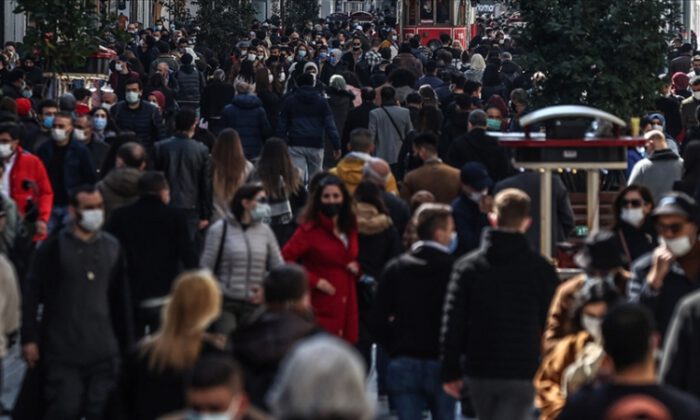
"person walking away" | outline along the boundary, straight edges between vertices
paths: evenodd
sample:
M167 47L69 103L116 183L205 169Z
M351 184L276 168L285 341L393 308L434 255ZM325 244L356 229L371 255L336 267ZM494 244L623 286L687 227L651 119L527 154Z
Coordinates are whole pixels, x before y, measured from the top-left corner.
M181 58L181 65L178 70L173 74L179 87L176 93L176 100L181 107L189 107L193 109L199 110L201 97L206 85L205 77L193 64L193 57L189 54L184 54Z
M675 182L681 179L683 168L683 161L677 154L672 152L668 147L665 135L660 130L653 130L648 132L644 135L647 145L646 145L649 156L637 162L632 170L628 181L628 185L638 184L647 187L650 191L655 199L671 191Z
M460 178L462 186L461 193L451 204L458 242L457 248L454 252L455 256L461 256L478 248L480 244L483 230L490 225L487 216L490 210L493 198L489 194L489 189L493 187L493 182L489 176L485 167L480 162L467 162L460 171Z
M171 194L171 206L185 211L188 219L188 229L190 240L195 242L195 252L200 253L203 231L208 226L213 214L212 182L211 177L211 159L207 147L192 140L196 127L196 116L194 111L190 109L182 109L176 114L175 121L176 132L174 136L156 144L156 154L155 165L157 169L164 172L170 186Z
M390 86L384 86L380 92L382 106L370 112L369 129L375 141L376 149L376 157L383 159L392 167L392 172L396 172L399 154L402 145L409 133L413 128L410 117L410 113L408 109L400 107L396 99L396 90Z
M461 192L460 171L442 162L438 155L438 140L435 134L429 132L418 135L413 141L413 146L416 154L423 162L422 166L409 172L400 185L401 197L408 203L415 192L422 190L427 190L435 196L436 201L440 203L449 204L457 198Z
M76 188L71 194L69 211L72 223L42 243L36 252L23 293L22 326L21 335L23 356L30 370L37 368L39 361L44 375L43 400L35 403L47 405L43 419L72 418L101 419L105 401L116 380L117 359L130 347L132 335L129 291L126 279L123 251L117 239L101 230L104 217L102 198L98 190L91 186ZM43 305L40 321L37 316L39 305Z
M105 220L109 220L112 212L121 207L136 201L139 195L138 188L138 182L146 167L146 162L147 158L145 150L140 144L133 142L128 142L123 144L118 148L115 161L115 169L109 171L103 179L97 183L97 187L100 191L103 197L105 213Z
M418 210L416 215L419 240L404 254L390 261L382 273L379 283L373 316L373 323L378 341L388 351L391 358L388 366L386 379L389 396L395 404L399 420L421 419L423 410L428 407L433 419L454 419L457 400L443 391L440 376L440 330L442 310L454 260L449 249L454 237L454 224L449 206L442 204L424 204Z
M541 332L544 327L550 302L558 281L555 270L547 260L531 249L524 235L531 223L529 197L521 191L509 188L495 196L493 212L489 216L495 228L486 231L480 249L455 262L445 305L442 333L442 378L445 391L457 399L463 386L467 386L478 418L499 420L526 419L532 410L534 391L532 380L539 364ZM465 363L461 365L462 355Z
M212 168L213 172L212 179L214 214L216 220L225 218L230 209L230 204L236 192L246 181L253 169L253 164L246 160L240 138L236 130L227 128L220 133L215 143L212 153Z
M263 143L272 133L271 128L261 101L254 93L253 89L253 85L240 81L236 83L235 88L237 93L230 104L225 107L222 116L224 127L235 129L239 133L246 159L253 160L259 156Z

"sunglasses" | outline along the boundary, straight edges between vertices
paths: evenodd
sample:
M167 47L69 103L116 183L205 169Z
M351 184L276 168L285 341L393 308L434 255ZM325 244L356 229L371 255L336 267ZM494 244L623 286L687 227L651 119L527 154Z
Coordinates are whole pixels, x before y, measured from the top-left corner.
M621 201L622 207L626 207L639 208L644 204L642 200L638 199L632 199L630 200L624 199Z
M680 233L684 226L684 224L682 223L667 224L657 223L656 225L656 229L658 233L662 234L666 232L670 232L671 234L676 235Z

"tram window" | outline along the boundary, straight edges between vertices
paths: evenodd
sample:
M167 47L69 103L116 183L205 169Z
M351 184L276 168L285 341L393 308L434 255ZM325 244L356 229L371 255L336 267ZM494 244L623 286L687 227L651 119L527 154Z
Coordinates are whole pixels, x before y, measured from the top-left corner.
M417 24L417 4L416 0L404 0L404 9L406 12L406 22L408 26L413 26Z
M444 24L450 24L450 9L449 5L450 1L446 0L436 0L436 5L437 23Z
M434 23L434 13L433 0L420 0L421 4L420 11L420 17L421 23Z

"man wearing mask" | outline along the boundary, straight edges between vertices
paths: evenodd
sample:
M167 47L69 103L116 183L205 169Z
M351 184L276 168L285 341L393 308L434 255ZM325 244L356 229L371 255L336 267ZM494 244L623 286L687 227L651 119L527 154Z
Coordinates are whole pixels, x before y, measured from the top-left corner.
M149 156L153 156L154 150L154 143L165 138L165 132L160 111L156 107L142 99L143 90L141 81L137 79L133 79L127 82L126 87L125 101L121 101L116 105L112 107L110 111L115 124L123 131L134 131L140 144L144 146Z
M692 91L692 95L681 102L681 123L683 128L686 132L690 129L698 126L699 124L695 114L697 108L700 104L700 76L697 76L690 80L690 87Z
M240 420L247 418L247 414L253 414L254 408L250 407L248 397L244 389L243 375L239 366L232 361L230 357L212 355L204 357L196 364L190 377L186 390L187 412L180 417L172 418L195 419Z
M50 219L54 194L45 167L39 158L24 150L20 145L20 138L21 127L13 123L1 123L0 128L0 156L3 160L5 168L2 179L2 192L17 203L19 213L23 218L26 214L27 204L31 201L38 207L38 218L36 224L37 234L35 239L44 239L48 231L48 223Z
M125 100L126 88L126 83L132 79L137 79L140 77L138 73L130 69L130 65L126 56L124 55L119 55L114 64L114 68L109 79L109 84L116 94L119 101Z
M73 134L73 139L85 145L90 153L94 166L96 179L101 179L102 177L101 170L110 148L108 144L103 141L96 139L94 135L93 124L94 121L92 115L84 115L75 118Z
M51 131L55 114L58 112L58 104L52 100L44 100L39 104L37 112L37 121L39 129L35 136L23 138L22 148L30 152L35 153L40 146L47 142L51 141Z
M653 251L639 258L633 265L633 276L628 289L628 296L633 301L642 303L651 309L657 322L657 328L663 338L671 320L676 305L683 297L700 288L700 243L698 243L698 208L694 200L683 193L674 192L664 196L660 199L652 214L659 236L660 245Z
M478 248L484 228L489 227L487 215L493 198L488 196L488 190L493 186L493 182L489 176L487 170L480 162L468 162L460 169L460 178L462 185L462 192L457 199L452 202L452 208L458 240L458 246L454 256L460 256Z
M4 82L5 82L2 86L2 90L3 96L8 97L14 99L18 99L23 97L23 91L26 85L24 72L19 69L15 69L10 72L5 78Z
M23 293L22 340L22 353L30 369L36 369L40 360L44 379L43 402L46 406L45 418L78 418L97 419L102 417L103 406L116 380L117 358L130 348L132 336L128 286L124 272L125 266L121 247L117 239L101 230L104 217L101 194L92 185L75 188L70 197L70 212L72 223L43 243L36 252ZM37 320L39 305L43 305L41 320Z
M94 164L87 148L78 141L73 140L74 125L70 114L60 112L55 115L53 127L51 131L52 141L44 143L37 151L37 155L45 166L54 192L54 203L49 224L49 232L63 225L68 214L69 194L72 189L85 184L92 185L96 181Z
M170 186L171 196L171 206L182 210L186 213L190 240L195 242L195 253L200 254L203 244L203 230L209 225L213 212L213 204L211 174L211 159L207 147L200 143L192 140L196 130L196 115L193 110L185 108L178 111L175 117L175 133L173 137L156 144L155 151L155 165L157 169L164 172Z

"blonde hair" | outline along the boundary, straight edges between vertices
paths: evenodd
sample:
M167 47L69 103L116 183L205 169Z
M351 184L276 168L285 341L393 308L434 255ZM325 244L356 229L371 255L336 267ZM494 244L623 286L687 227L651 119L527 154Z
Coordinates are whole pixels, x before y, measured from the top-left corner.
M141 354L147 354L149 359L149 368L153 370L162 371L168 368L176 370L184 370L192 367L198 359L202 345L202 340L206 328L220 315L222 298L218 283L210 272L205 270L184 272L175 280L169 301L162 310L162 325L152 339L144 344Z
M471 56L470 64L471 68L478 70L482 70L485 69L486 65L485 61L482 55L477 53Z

